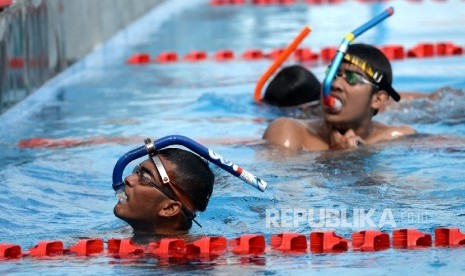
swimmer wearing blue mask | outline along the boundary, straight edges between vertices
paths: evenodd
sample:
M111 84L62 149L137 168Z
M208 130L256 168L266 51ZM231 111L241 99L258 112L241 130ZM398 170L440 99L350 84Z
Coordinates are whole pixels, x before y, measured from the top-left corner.
M288 118L278 118L269 125L264 134L263 138L272 144L282 146L288 149L313 151L335 149L344 149L355 148L365 144L372 144L384 141L396 139L403 136L414 134L415 130L408 126L390 126L373 121L372 117L377 114L378 110L385 106L390 96L396 101L400 101L400 96L392 87L392 69L389 61L382 52L373 46L365 44L350 44L343 61L331 85L330 95L337 101L337 108L326 108L321 97L320 101L322 108L322 120L314 121L306 121Z

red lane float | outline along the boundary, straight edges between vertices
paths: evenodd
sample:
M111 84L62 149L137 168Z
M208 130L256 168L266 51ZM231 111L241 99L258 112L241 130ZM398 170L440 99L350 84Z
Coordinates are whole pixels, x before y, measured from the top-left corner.
M220 61L226 61L234 59L234 52L230 50L220 50L216 52L214 56L215 60Z
M79 256L88 256L102 253L104 250L104 243L103 239L85 239L80 241L74 245L70 247L70 252L72 252L78 255Z
M326 47L321 49L321 54L320 52L321 57L324 62L330 62L333 58L337 52L337 48L335 47Z
M100 239L82 239L68 249L63 247L63 242L58 240L42 241L27 251L22 253L20 245L8 243L0 243L0 261L30 257L41 259L57 258L65 256L93 256L105 254L111 257L135 259L144 258L157 258L164 264L171 262L184 262L188 260L201 261L209 261L228 252L238 255L258 256L264 254L268 248L264 234L244 234L234 239L229 240L221 236L204 237L189 243L182 239L174 238L165 238L147 245L135 244L131 239L108 239L107 244L107 250L104 249L104 241ZM388 234L377 230L366 230L352 233L352 242L338 235L333 231L325 231L311 232L308 240L306 235L297 233L286 232L270 236L268 250L293 255L305 253L309 250L313 253L345 253L352 247L352 251L374 252L389 249L391 245L395 249L408 249L413 250L423 248L429 248L433 247L431 235L412 228L397 229L392 232L392 243ZM458 227L441 227L435 229L435 247L465 247L465 233L461 233Z
M278 250L284 252L290 252L303 253L307 251L307 240L305 235L294 233L283 233L281 234L273 235L270 239L270 245L272 249Z
M439 56L445 56L462 55L463 53L463 48L458 46L455 44L451 42L440 42L436 44L436 54Z
M231 247L231 251L236 254L240 255L247 254L251 254L256 255L264 253L266 247L265 240L265 236L258 234L245 234L235 239L229 240L228 243L229 247Z
M215 6L228 5L241 5L245 4L246 1L244 0L212 0L210 1L211 5Z
M324 231L320 232L312 232L310 235L310 248L311 252L316 253L339 253L348 251L349 244L348 240L345 239L340 236L336 235L333 231Z
M24 67L24 59L20 57L12 57L8 62L9 68L14 69L23 69Z
M122 256L122 257L130 255L135 256L135 255L139 255L139 256L143 254L145 250L145 247L141 245L137 245L132 242L132 240L128 239L109 239L107 245L108 249L108 253L112 255Z
M431 235L421 232L416 229L399 229L393 231L393 247L402 248L428 247L432 246L432 240Z
M450 56L460 56L464 54L464 48L452 42L434 42L422 43L417 44L410 48L407 48L399 44L380 45L378 47L386 56L390 60L399 60L407 58L426 58ZM260 49L253 49L245 50L241 55L236 55L233 50L227 49L219 50L212 55L212 59L220 62L234 60L236 56L243 60L253 61L265 58L277 60L286 53L286 60L292 51L286 49L278 48L266 52ZM313 51L309 48L299 48L293 49L293 59L298 62L304 62L308 61L315 62L320 61L324 63L330 62L333 58L337 51L336 47L331 46L321 48L319 53ZM180 61L176 52L172 51L163 51L152 61L149 54L143 53L135 54L128 59L126 63L132 65L143 65L151 62L163 64L176 62ZM197 62L209 60L207 51L191 51L185 55L183 60L189 62ZM16 62L9 67L21 68L22 65L20 61Z
M187 257L191 259L196 258L204 258L215 257L221 255L225 253L227 249L227 242L226 238L222 237L204 237L200 239L191 243L186 244L186 253Z
M20 246L15 244L1 243L0 246L0 260L9 259L16 259L22 257L21 247Z
M432 43L419 43L407 52L407 56L409 57L418 58L433 57L435 53L434 52L434 44Z
M386 46L382 46L380 49L386 56L389 60L394 60L403 59L405 58L405 54L404 47L401 45L388 45Z
M252 50L247 50L241 55L243 59L248 60L253 60L262 59L264 56L263 51L258 49L250 49Z
M33 247L29 249L29 255L35 257L47 257L62 256L64 252L63 242L59 241L42 241Z
M163 63L177 62L178 60L178 56L176 52L168 51L166 51L159 54L156 59L156 62Z
M6 8L12 4L12 0L0 0L0 10L4 9L5 8Z
M465 245L465 234L460 232L460 230L456 227L452 227L448 228L439 228L435 229L435 246L456 246Z
M69 147L78 146L83 144L83 141L79 139L58 139L42 138L39 137L35 138L25 139L18 142L17 146L20 148L50 148Z
M146 64L150 62L150 55L146 53L137 53L130 57L127 61L128 64L136 65L139 64Z
M247 3L253 5L259 6L278 5L288 5L297 3L302 2L312 5L331 4L339 4L347 0L247 0L249 1L241 0L211 0L210 3L213 6L239 5L243 5ZM389 1L390 0L357 0L357 2L370 4ZM419 3L423 2L423 0L405 0L413 3ZM439 2L445 2L448 0L433 0Z
M376 230L369 230L365 231L355 232L352 235L352 246L354 251L377 251L387 249L390 247L390 242L389 235L380 231Z
M159 241L149 243L146 252L156 257L161 258L184 258L185 256L186 248L185 241L181 239L166 238Z
M310 48L299 48L295 50L294 55L295 59L301 62L312 61L317 61L319 57L319 55L318 54L313 52Z
M42 138L38 137L36 138L32 138L20 140L17 145L17 147L23 149L46 148L65 148L82 146L97 145L101 145L111 143L117 143L121 144L126 143L132 143L137 142L144 139L141 137L94 137L86 139L82 138L66 138L62 139L58 138L57 139L51 138Z
M190 52L183 58L187 61L193 62L200 61L207 59L207 53L204 51L199 51L195 50Z

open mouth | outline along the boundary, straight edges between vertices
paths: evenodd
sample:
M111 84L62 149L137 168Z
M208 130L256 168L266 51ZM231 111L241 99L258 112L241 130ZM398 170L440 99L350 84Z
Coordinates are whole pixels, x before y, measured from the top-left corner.
M116 196L118 200L118 204L123 204L127 203L128 197L126 193L125 189L122 189L116 192Z
M342 110L343 106L343 101L337 97L336 97L333 95L331 95L335 102L333 106L325 106L325 112L332 114L334 114L338 113Z

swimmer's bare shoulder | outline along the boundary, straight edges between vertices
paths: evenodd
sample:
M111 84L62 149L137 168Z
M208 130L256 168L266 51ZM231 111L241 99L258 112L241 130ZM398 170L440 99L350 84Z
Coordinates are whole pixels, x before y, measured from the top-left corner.
M272 144L281 146L291 150L308 150L306 151L323 150L328 149L328 144L321 138L321 126L317 122L287 118L278 118L269 125L264 134L263 138Z
M394 126L390 126L383 124L379 123L375 123L375 128L373 132L367 140L366 138L366 142L370 144L383 141L393 140L402 137L411 135L416 134L416 130L412 128L409 126L404 125Z
M267 128L264 133L263 138L270 143L276 145L282 146L289 149L294 150L300 150L302 147L302 138L306 131L306 127L305 123L300 120L289 118L282 117L273 121Z

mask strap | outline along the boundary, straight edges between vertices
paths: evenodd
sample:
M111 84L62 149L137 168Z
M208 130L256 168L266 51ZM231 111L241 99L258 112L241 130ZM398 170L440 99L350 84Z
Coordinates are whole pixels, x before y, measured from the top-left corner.
M158 155L153 155L155 156L151 156L151 158L157 169L161 177L163 184L168 185L169 185L170 180L164 167Z
M150 139L145 139L145 143L147 151L159 174L164 185L166 185L170 187L174 194L176 196L183 206L183 209L185 209L187 217L196 223L199 227L203 227L195 220L196 214L190 210L195 210L190 200L178 192L170 180L165 168L160 158L157 153L153 144ZM187 202L188 206L185 206Z

